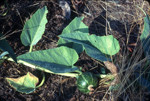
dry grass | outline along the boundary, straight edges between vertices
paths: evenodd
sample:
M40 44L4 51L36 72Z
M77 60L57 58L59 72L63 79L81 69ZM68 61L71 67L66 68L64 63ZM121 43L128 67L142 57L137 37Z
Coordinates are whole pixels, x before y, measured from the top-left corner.
M117 90L113 91L105 90L105 95L102 100L108 100L115 101L121 99L124 101L141 101L146 100L146 94L148 94L147 90L137 83L141 80L141 76L145 78L145 79L149 79L149 67L147 64L147 58L143 58L143 51L139 38L143 30L143 22L144 14L138 7L142 8L146 13L149 13L149 6L148 2L141 0L133 0L126 2L122 3L121 0L113 1L114 0L110 1L95 0L93 1L89 1L86 5L88 10L87 11L89 12L85 12L85 16L92 19L92 22L92 23L97 24L100 28L97 27L98 26L92 26L97 32L101 33L100 29L101 28L105 28L105 35L111 34L113 35L119 40L121 48L120 53L116 55L118 56L113 57L114 61L113 61L119 69L118 76L119 74L119 87ZM105 20L104 24L103 21L96 20L97 16L98 18L99 16ZM87 22L85 21L86 24L90 26L91 22ZM115 23L111 24L113 21L117 21ZM112 28L112 27L116 26L116 29ZM135 76L138 72L139 76ZM118 20L119 22L121 26L118 25ZM101 12L105 12L104 14ZM102 85L101 82L100 85ZM103 87L105 86L104 84Z

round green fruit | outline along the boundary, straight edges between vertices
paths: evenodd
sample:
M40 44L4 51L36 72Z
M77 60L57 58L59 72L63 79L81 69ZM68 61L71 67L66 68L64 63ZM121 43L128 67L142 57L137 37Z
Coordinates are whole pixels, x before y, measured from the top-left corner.
M85 72L80 75L79 76L77 79L77 87L81 92L86 94L92 92L93 88L97 87L98 82L98 78L91 73L89 72Z

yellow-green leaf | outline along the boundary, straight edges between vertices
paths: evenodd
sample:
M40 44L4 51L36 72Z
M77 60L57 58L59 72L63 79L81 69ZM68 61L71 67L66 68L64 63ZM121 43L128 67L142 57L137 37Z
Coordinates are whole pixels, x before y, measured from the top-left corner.
M39 79L31 73L29 71L27 74L21 77L15 78L6 78L6 79L13 88L19 92L28 94L33 92L35 90L36 86L39 81Z

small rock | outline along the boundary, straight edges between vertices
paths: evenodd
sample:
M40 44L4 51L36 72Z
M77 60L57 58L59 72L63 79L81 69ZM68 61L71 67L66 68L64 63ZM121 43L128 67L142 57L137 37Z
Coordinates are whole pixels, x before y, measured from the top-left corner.
M57 0L59 1L59 5L62 9L63 11L63 15L66 19L70 19L71 11L70 6L68 2L64 0Z

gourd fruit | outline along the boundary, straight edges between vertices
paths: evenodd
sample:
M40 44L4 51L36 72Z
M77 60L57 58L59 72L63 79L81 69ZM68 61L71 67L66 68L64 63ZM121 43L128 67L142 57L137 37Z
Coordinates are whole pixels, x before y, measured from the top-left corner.
M98 82L98 78L91 73L89 72L86 72L82 73L82 74L78 76L77 81L77 87L81 92L86 94L92 92L93 88L97 87Z

